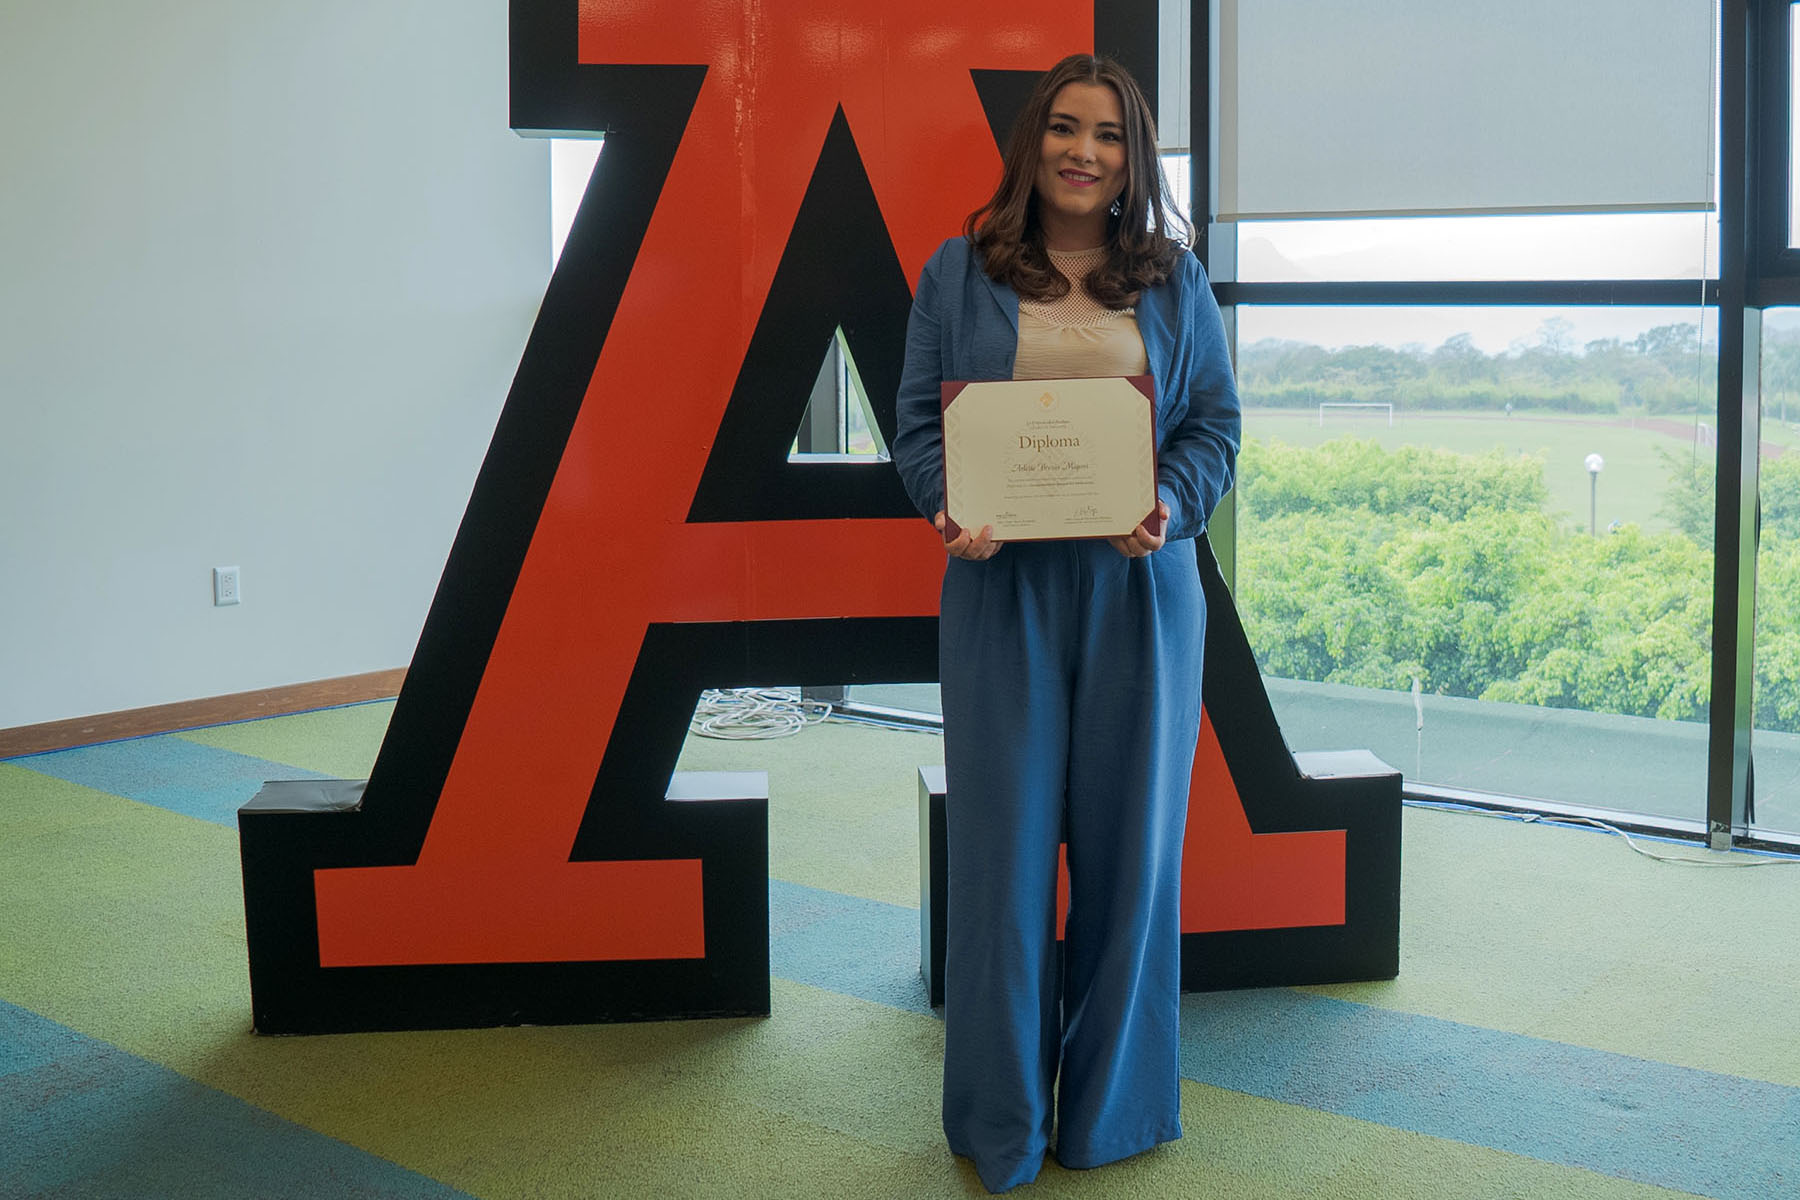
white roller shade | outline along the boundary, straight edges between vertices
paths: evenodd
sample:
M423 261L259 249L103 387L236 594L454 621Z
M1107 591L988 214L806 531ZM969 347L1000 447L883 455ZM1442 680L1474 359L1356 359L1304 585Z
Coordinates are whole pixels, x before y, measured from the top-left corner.
M1201 8L1200 19L1205 20L1204 0L1158 0L1158 95L1154 98L1160 146L1166 149L1186 149L1190 146L1191 26L1195 7Z
M1221 220L1472 213L1687 210L1711 208L1714 0L1219 0L1219 207Z

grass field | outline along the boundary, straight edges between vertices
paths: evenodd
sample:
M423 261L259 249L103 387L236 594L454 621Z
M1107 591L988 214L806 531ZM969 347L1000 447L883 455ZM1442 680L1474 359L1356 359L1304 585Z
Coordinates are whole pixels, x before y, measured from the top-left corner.
M1280 410L1246 407L1244 414L1244 437L1310 447L1345 435L1374 439L1390 450L1404 445L1429 446L1470 454L1492 452L1542 455L1550 510L1585 528L1588 520L1590 479L1584 464L1587 454L1598 453L1605 459L1597 490L1598 525L1603 529L1614 520L1659 532L1671 526L1657 514L1670 479L1670 464L1658 450L1680 459L1696 451L1706 460L1716 453L1710 442L1696 447L1693 417L1626 418L1574 417L1545 414L1439 413L1396 413L1391 428L1384 412L1328 411L1321 426L1318 410ZM1764 428L1765 451L1798 441L1791 427Z

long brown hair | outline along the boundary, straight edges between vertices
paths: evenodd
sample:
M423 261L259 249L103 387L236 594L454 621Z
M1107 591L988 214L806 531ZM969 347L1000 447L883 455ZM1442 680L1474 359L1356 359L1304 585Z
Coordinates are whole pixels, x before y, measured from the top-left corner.
M1072 83L1105 84L1119 97L1124 119L1128 171L1117 215L1108 217L1105 259L1084 280L1089 295L1106 307L1120 309L1134 305L1143 289L1165 282L1192 235L1191 227L1169 198L1157 152L1154 118L1142 90L1126 70L1111 58L1078 53L1064 58L1042 76L1012 128L1005 151L1002 178L991 198L964 221L964 232L982 258L985 273L1029 300L1054 300L1067 294L1071 285L1050 262L1045 248L1034 183L1052 104L1062 88Z

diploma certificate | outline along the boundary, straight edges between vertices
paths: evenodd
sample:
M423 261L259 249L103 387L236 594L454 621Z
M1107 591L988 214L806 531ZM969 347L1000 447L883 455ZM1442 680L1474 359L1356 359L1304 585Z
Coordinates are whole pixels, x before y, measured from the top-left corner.
M965 528L975 533L991 525L994 540L1004 541L1129 535L1141 521L1151 533L1161 532L1156 507L1153 382L1149 376L947 383L942 384L946 500L946 541Z

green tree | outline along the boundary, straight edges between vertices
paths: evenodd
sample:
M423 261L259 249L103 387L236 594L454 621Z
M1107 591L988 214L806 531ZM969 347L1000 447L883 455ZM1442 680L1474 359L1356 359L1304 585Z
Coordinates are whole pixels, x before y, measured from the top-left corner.
M1479 382L1493 382L1497 377L1497 371L1491 358L1474 345L1472 336L1467 332L1454 335L1426 357L1435 380L1441 384L1457 387Z
M1715 520L1715 474L1713 460L1708 456L1684 452L1678 455L1660 446L1655 449L1669 480L1657 515L1699 545L1709 549L1713 547Z
M1711 553L1680 534L1648 535L1630 525L1617 534L1602 538L1568 536L1560 539L1533 587L1519 598L1510 622L1516 639L1531 648L1515 678L1496 680L1480 694L1485 699L1679 720L1704 720L1710 687ZM1544 637L1557 625L1563 626L1550 640Z
M1765 332L1762 344L1761 379L1764 395L1764 409L1768 416L1785 422L1789 420L1790 408L1800 396L1800 331ZM1800 406L1793 409L1795 417L1800 417Z
M1253 440L1245 446L1240 477L1239 606L1263 669L1281 677L1404 690L1416 676L1434 693L1670 719L1703 720L1710 682L1711 552L1687 533L1646 534L1631 525L1613 536L1593 538L1546 515L1541 461L1412 447L1387 453L1373 442L1344 437L1312 450ZM1774 650L1759 677L1758 713L1765 728L1800 728L1800 539L1781 534L1783 583L1795 611L1766 610L1771 623L1788 633L1769 636ZM1800 517L1800 469L1790 477Z
M1785 539L1800 542L1800 454L1789 453L1776 457L1763 459L1760 464L1759 500L1761 515L1761 535L1764 540Z
M1241 503L1259 515L1362 507L1376 513L1406 513L1419 518L1437 514L1456 521L1475 508L1537 510L1547 501L1542 459L1494 451L1477 456L1412 445L1385 452L1376 440L1344 436L1312 449L1251 440L1239 461L1238 495Z
M1764 540L1758 559L1754 701L1755 725L1762 729L1800 731L1800 540L1778 533Z
M1699 326L1691 323L1676 323L1654 327L1634 339L1633 348L1640 353L1678 371L1690 368L1700 354Z

